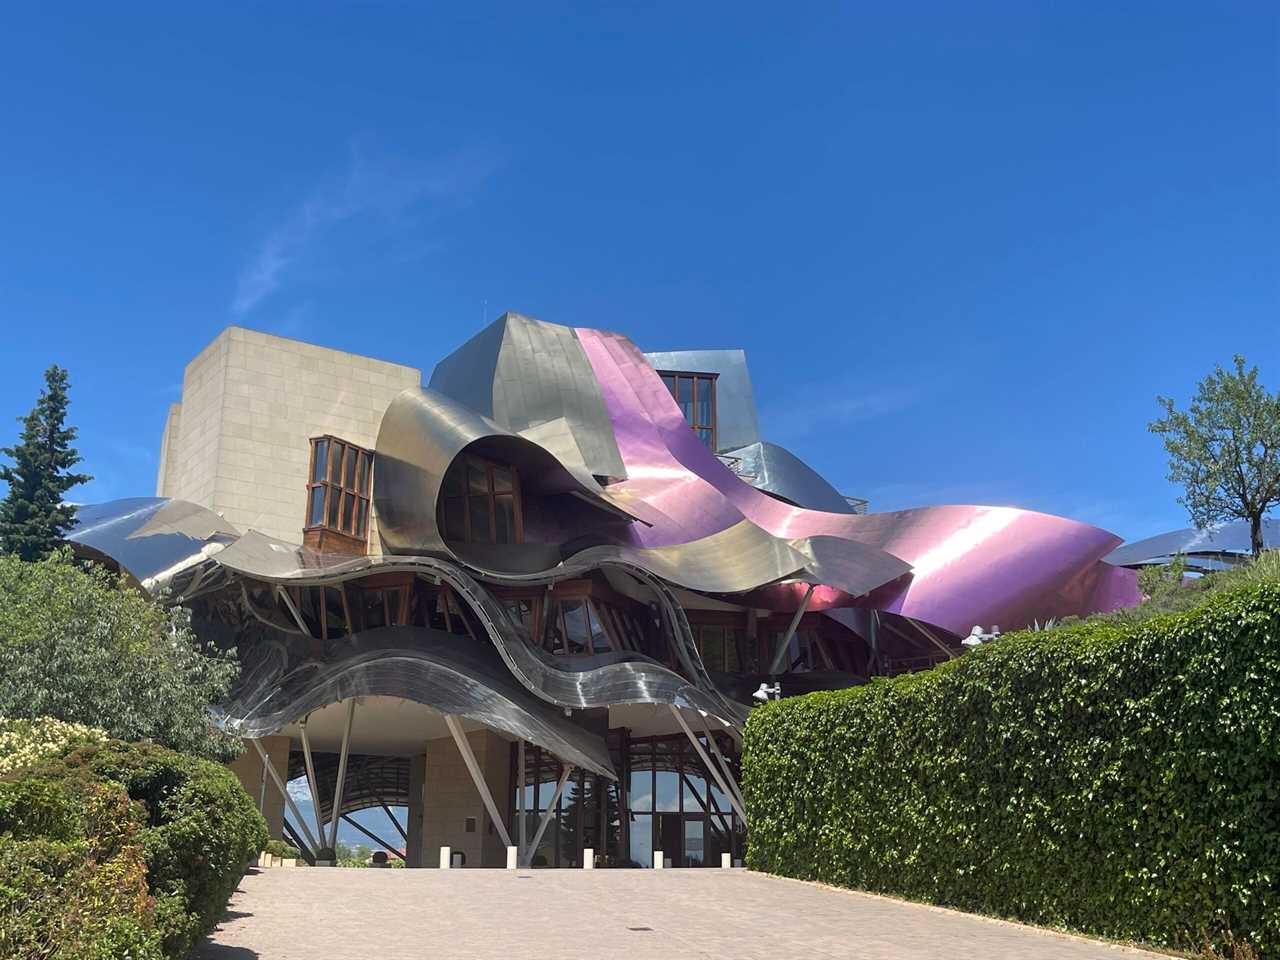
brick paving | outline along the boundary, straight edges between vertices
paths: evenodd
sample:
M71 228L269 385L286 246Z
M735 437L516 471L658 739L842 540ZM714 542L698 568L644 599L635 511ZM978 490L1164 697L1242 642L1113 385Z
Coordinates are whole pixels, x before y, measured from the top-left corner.
M786 958L938 958L942 960L1133 960L1165 956L945 910L735 870L403 870L303 869L255 870L244 878L219 929L193 954L192 960L379 960L573 958L782 960Z

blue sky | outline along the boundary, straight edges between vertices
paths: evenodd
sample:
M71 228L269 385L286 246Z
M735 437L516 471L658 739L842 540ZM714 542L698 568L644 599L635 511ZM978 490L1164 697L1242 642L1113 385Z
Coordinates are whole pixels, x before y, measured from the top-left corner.
M1011 504L1066 514L1134 538L1184 524L1157 440L1144 431L1160 392L1185 400L1200 375L1241 351L1280 389L1277 7L1261 3L1012 4L282 5L11 7L0 32L0 313L6 356L0 411L25 413L49 362L67 365L91 484L75 495L83 501L152 493L164 409L178 398L183 365L229 322L418 365L425 369L502 310L624 332L646 349L745 347L766 431L878 510L945 501Z

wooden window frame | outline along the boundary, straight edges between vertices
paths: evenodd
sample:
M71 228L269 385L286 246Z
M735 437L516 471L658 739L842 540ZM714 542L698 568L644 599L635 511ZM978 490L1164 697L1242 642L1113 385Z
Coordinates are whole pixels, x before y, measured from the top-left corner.
M658 374L669 391L675 403L679 406L679 386L681 380L691 380L691 395L692 399L690 413L686 420L692 431L698 436L698 430L709 430L711 439L709 449L714 454L718 449L718 433L717 429L718 415L716 386L719 374L710 372L663 370L658 370ZM710 384L711 396L711 406L710 423L701 423L697 421L697 389L699 381L705 381Z
M464 540L452 542L499 544L521 544L524 540L522 493L518 468L511 464L496 463L474 455L467 455L457 461L449 468L450 472L460 469L462 473L462 493L450 493L442 486L438 519L439 529L443 539L447 531L445 518L448 501L461 501L464 532ZM513 505L513 538L510 542L497 540L497 498L511 496ZM472 527L472 515L471 504L473 500L485 501L491 536L485 539L476 539ZM471 492L467 470L468 465L484 469L486 484L486 492ZM508 471L511 477L511 491L497 491L494 482L494 467Z
M322 532L338 535L362 543L367 543L372 511L371 505L374 465L373 451L336 436L326 434L311 438L307 478L306 514L303 533ZM326 458L324 477L316 479L316 451L320 442L326 442ZM319 523L312 523L313 501L316 489L324 492ZM330 522L333 498L337 497L336 524ZM347 512L347 503L351 503L349 524L343 522ZM349 460L352 464L350 486L347 481ZM340 451L340 456L334 457L335 450Z

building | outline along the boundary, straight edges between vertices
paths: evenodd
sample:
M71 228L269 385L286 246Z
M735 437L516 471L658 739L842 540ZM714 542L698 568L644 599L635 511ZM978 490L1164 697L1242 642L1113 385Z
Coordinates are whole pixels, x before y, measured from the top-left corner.
M1120 538L1072 520L1004 507L942 506L878 514L838 491L794 453L760 437L746 357L736 350L644 354L623 335L505 315L437 364L424 387L418 370L235 328L225 331L186 368L182 400L168 414L155 497L84 507L72 541L84 554L119 565L143 588L190 608L201 638L238 651L243 673L233 698L215 709L218 724L254 745L235 768L272 823L313 857L333 845L339 818L367 806L407 807L403 844L409 866L434 865L444 845L467 866L503 866L510 846L530 865L651 865L656 850L675 865L716 864L740 856L747 823L738 782L740 731L755 697L844 687L953 658L973 625L1023 626L1034 620L1110 609L1137 601L1134 572L1103 562ZM318 803L309 823L291 803L284 783L305 776Z

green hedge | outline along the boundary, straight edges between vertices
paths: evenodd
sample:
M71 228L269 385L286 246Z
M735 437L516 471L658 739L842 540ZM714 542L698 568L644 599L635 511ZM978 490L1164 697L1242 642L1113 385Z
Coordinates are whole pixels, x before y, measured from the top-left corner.
M1246 938L1265 956L1280 956L1280 584L1266 583L1212 598L1196 610L1139 624L1093 623L1042 633L1013 634L931 671L760 706L747 723L743 762L744 791L750 823L749 865L755 869L1121 939L1181 947Z
M0 910L0 957L128 957L134 960L184 957L196 940L213 927L245 869L267 840L265 822L234 776L223 766L153 745L109 742L81 747L0 778Z

